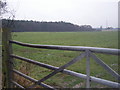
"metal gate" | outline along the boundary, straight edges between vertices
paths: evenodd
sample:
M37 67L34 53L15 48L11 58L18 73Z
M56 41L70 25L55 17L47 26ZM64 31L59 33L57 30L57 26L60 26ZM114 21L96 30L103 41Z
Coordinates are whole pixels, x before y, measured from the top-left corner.
M120 81L120 75L111 68L95 55L94 53L99 53L113 55L120 55L120 51L119 49L103 48L89 47L73 46L69 46L51 45L44 45L32 44L24 43L17 41L11 40L10 30L4 29L3 32L3 44L2 42L3 48L3 63L5 70L3 70L4 74L6 78L4 81L5 81L3 88L8 88L12 87L13 84L21 88L25 89L24 87L17 83L18 82L13 81L12 77L13 73L15 73L35 83L26 88L33 88L37 85L39 85L46 88L55 89L55 88L51 86L44 83L43 82L48 79L55 75L56 74L60 72L66 74L77 77L81 78L86 80L86 88L90 88L90 82L94 82L105 85L116 88L120 88L120 84L119 82L115 82L99 78L91 76L90 75L90 58L92 58L108 72L115 78L119 81ZM51 49L60 50L78 51L84 52L83 53L66 63L66 64L59 67L57 67L50 65L46 64L33 60L23 57L16 55L12 53L12 44L16 44L21 46L35 48ZM48 69L55 70L49 74L41 79L37 80L31 77L26 75L21 72L14 69L12 63L14 58L17 59L30 63L31 63ZM78 61L83 60L81 59L85 57L86 57L86 75L81 73L79 73L65 69Z

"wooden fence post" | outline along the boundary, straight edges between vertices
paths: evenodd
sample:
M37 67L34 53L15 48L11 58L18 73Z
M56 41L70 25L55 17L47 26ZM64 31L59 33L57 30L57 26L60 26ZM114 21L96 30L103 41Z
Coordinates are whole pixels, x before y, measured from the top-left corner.
M0 90L2 89L2 20L0 18Z
M12 74L11 70L12 68L12 57L11 59L10 55L12 52L12 47L10 43L9 42L10 38L11 40L11 31L9 29L5 28L1 29L3 30L2 35L2 65L3 79L2 77L3 81L2 79L3 85L2 83L2 88L12 88L11 80L13 75Z

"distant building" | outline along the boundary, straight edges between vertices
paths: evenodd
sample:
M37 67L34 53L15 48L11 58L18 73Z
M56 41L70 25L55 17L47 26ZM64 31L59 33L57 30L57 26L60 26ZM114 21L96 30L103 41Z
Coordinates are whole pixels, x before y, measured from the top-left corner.
M103 29L101 25L100 28L101 31Z

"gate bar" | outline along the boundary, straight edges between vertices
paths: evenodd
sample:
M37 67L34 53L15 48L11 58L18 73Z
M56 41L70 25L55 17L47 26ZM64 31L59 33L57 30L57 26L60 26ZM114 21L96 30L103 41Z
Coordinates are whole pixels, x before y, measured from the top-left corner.
M111 68L100 59L96 56L94 54L90 53L91 57L100 65L108 72L114 77L118 80L120 80L120 75Z
M62 50L76 51L81 51L90 50L91 52L100 53L109 54L116 55L120 55L120 49L115 49L105 48L91 47L77 46L68 46L54 45L47 45L33 44L24 43L16 41L9 40L11 41L8 42L12 43L23 46L37 48L51 49Z
M11 82L20 88L25 89L25 88L16 82L12 80L11 81Z
M86 73L87 77L86 82L86 88L90 88L90 59L89 50L84 51L86 52Z
M23 73L18 71L14 69L12 71L17 74L35 83L39 80L37 80L27 75L23 74ZM48 85L43 83L39 83L38 85L40 85L46 88L54 89L54 88Z
M38 82L30 86L29 88L33 88L34 87L38 84L45 81L46 80L53 76L61 71L62 71L66 68L78 61L82 60L82 58L84 58L86 54L84 53L81 54L70 61L65 64L61 66L57 69L55 70L51 73L39 80L38 81Z
M58 67L54 67L54 66L42 63L40 63L40 62L29 59L23 57L17 56L12 54L11 56L14 58L22 60L36 65L47 68L48 69L54 70L58 69ZM105 85L116 88L120 87L120 84L112 81L105 80L100 78L95 78L97 77L90 76L92 82L95 82ZM62 73L70 75L84 79L85 79L88 77L84 74L83 74L72 71L64 69L65 70L61 71Z

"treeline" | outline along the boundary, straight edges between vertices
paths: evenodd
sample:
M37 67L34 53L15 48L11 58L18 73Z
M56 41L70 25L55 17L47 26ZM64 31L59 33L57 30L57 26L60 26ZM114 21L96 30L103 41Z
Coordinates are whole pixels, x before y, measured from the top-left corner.
M3 27L7 27L11 28L13 32L73 32L88 31L99 31L97 30L92 28L92 26L88 25L84 25L80 26L70 23L61 21L57 22L42 22L34 21L30 20L32 21L20 20L9 20L3 19L2 21Z

